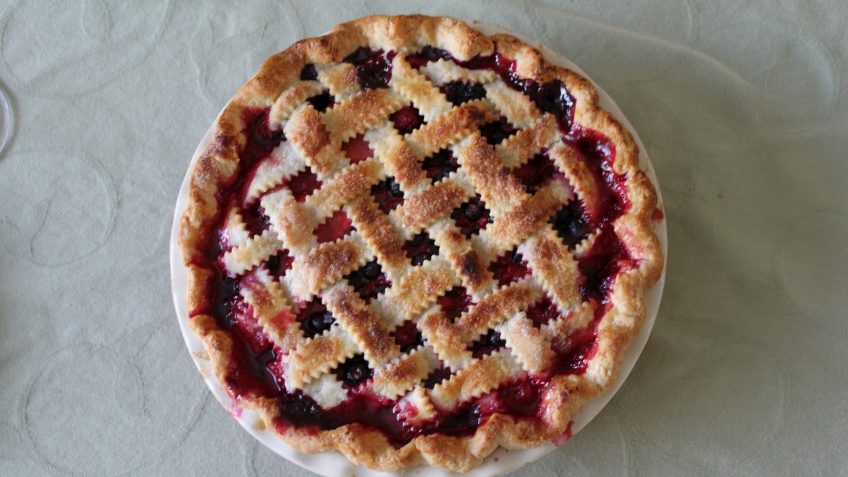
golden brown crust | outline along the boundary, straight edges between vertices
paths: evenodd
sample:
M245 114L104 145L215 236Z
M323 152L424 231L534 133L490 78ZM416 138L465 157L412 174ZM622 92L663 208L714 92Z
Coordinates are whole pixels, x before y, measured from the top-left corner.
M277 240L298 253L288 285L294 295L303 298L318 294L340 323L314 339L283 338L294 347L286 377L295 385L304 385L361 349L377 369L373 386L383 395L396 397L412 389L431 364L423 348L400 358L388 325L339 278L365 263L370 249L398 276L405 260L393 226L370 199L356 199L357 194L390 172L408 196L395 215L408 234L428 226L444 257L405 282L422 288L422 303L415 305L413 290L401 290L380 300L398 302L404 316L425 312L417 320L426 340L443 360L465 368L430 393L437 404L447 405L487 392L525 368L534 370L543 367L544 353L534 356L534 342L562 346L557 340L592 313L570 287L579 273L570 253L542 221L567 199L563 188L553 184L531 198L505 169L517 166L556 138L556 126L550 115L543 115L529 102L516 102L511 91L493 86L487 90L492 99L468 102L437 116L404 138L391 132L374 148L383 165L371 160L347 169L305 208L284 190L265 195L261 201L277 234L250 239L238 247L259 247L267 255ZM353 461L379 470L396 471L425 463L458 471L470 470L498 447L532 447L563 434L575 411L612 382L623 353L645 318L644 291L660 277L663 261L659 242L650 225L657 194L639 166L637 147L629 132L597 104L597 92L584 77L546 62L540 52L509 35L486 36L453 18L414 16L370 16L342 24L325 36L303 40L268 59L254 78L246 83L222 112L212 141L193 167L188 193L189 203L180 223L179 245L189 273L188 302L190 324L207 349L219 381L226 382L233 342L210 315L213 266L205 255L222 212L221 193L239 173L239 152L245 145L243 110L258 107L271 108L269 127L280 128L310 168L324 180L342 168L340 146L353 135L379 126L379 122L410 100L428 116L446 106L416 72L405 67L403 55L431 44L462 60L496 51L516 62L517 75L542 82L559 79L576 100L575 123L603 133L615 147L614 172L625 176L630 208L612 226L637 266L618 275L611 293L611 307L598 323L597 352L583 375L554 376L543 395L543 413L539 419L517 419L496 412L470 436L421 435L399 449L392 446L382 433L356 423L317 433L292 427L280 436L305 453L337 449ZM300 81L299 74L305 64L333 65L362 45L399 52L394 61L398 68L397 91L378 89L359 94L356 74L349 65L320 71L319 78L341 102L325 114L302 102L318 90L317 81ZM474 190L481 190L496 219L480 236L480 251L455 228L438 220L469 197ZM537 278L496 289L486 265L492 257L519 243ZM334 209L346 203L360 234L314 247L315 206ZM416 162L444 147L455 147L466 174L419 191L426 179ZM548 153L586 203L595 204L592 175L562 142L551 146ZM459 282L481 300L452 324L437 306L425 311L439 293ZM503 350L474 362L466 348L467 342L497 325L509 342L526 335L513 356ZM530 327L520 311L535 302L545 290L562 309L574 312L540 329ZM488 101L522 130L493 150L475 133L479 126L496 118ZM241 404L259 411L271 429L279 411L272 399L240 396ZM253 298L265 314L278 313L285 296L256 294ZM261 262L252 254L239 255L235 248L233 268L241 274ZM422 414L434 405L419 388L406 395L418 397ZM526 213L517 213L514 204L519 202Z

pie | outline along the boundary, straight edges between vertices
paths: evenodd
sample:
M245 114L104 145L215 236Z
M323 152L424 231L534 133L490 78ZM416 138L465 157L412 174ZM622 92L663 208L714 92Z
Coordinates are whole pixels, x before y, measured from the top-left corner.
M597 92L583 76L546 62L540 52L508 34L488 36L453 18L417 16L370 16L339 25L326 36L304 40L269 58L220 113L213 138L191 171L188 206L181 220L179 242L188 274L188 314L191 327L204 344L218 379L240 405L256 410L282 440L303 452L337 450L358 464L392 472L424 464L462 472L475 467L497 447L526 448L569 437L572 417L582 404L613 383L621 357L646 316L645 292L661 274L663 258L653 225L659 214L654 187L639 166L637 145L624 127L598 105Z

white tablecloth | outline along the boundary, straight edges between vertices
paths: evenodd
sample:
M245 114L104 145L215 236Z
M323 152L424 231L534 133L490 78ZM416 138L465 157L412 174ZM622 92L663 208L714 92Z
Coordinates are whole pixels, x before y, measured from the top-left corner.
M306 473L255 443L210 396L183 345L172 307L168 274L168 233L176 194L194 148L222 105L264 58L304 36L320 34L338 22L370 13L420 12L486 20L538 40L577 62L616 99L646 144L664 191L670 240L667 288L652 338L631 377L607 409L569 443L516 475L848 475L845 443L848 438L848 325L848 244L848 83L848 10L844 2L760 1L529 2L290 2L286 1L192 2L57 2L29 0L0 4L0 78L16 109L17 129L0 159L0 384L0 475L302 475Z

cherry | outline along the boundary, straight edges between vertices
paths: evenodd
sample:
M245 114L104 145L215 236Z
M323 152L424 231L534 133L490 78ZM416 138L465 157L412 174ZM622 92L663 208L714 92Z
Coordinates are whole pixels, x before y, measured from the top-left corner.
M371 378L373 372L368 366L367 362L362 354L357 354L340 365L337 370L337 375L343 383L343 387L352 388Z
M458 161L452 154L449 149L443 149L422 161L422 166L426 173L433 181L433 183L440 181L459 168Z
M390 115L389 118L393 123L395 128L403 135L407 134L418 128L423 122L423 118L415 107L410 105L402 108Z
M481 84L473 82L469 83L461 81L453 81L443 85L440 89L445 95L449 102L455 105L458 105L470 101L483 98L486 96L486 92L484 88Z

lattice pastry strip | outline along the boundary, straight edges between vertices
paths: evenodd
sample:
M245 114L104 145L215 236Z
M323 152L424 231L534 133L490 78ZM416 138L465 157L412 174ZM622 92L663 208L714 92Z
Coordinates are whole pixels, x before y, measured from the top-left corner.
M299 104L303 103L306 99L320 93L322 89L322 85L316 81L299 81L282 92L277 98L271 107L269 114L269 127L273 130L279 130Z
M285 291L279 282L272 277L264 267L260 267L254 272L242 280L240 293L245 302L251 306L258 323L283 352L287 352L294 347L303 335L299 326L295 323L290 311L290 306Z
M355 291L344 282L340 282L327 290L323 295L323 300L328 310L330 310L337 321L350 335L359 349L364 353L365 357L372 369L379 370L386 366L394 357L400 354L400 350L390 335L390 331L386 328L370 307L363 301Z
M387 89L370 89L353 96L322 113L322 120L334 141L340 144L360 133L364 132L407 103L405 99L392 91Z
M554 213L568 202L570 195L570 191L567 185L562 181L552 180L533 196L526 196L500 217L495 218L493 222L478 235L485 248L482 252L484 257L491 258L499 256L515 247L548 220Z
M508 350L503 349L492 354L475 361L470 365L434 387L430 393L431 400L440 408L453 408L457 403L462 402L478 397L487 392L492 390L513 379L522 372L521 365L512 356Z
M397 54L393 61L393 71L390 86L403 96L410 100L423 117L426 123L448 112L452 107L443 94L423 75L409 65L403 54Z
M351 357L359 351L358 345L352 338L340 325L334 324L329 331L301 342L284 360L285 364L285 383L287 388L291 390L300 389L328 372L347 359Z
M273 232L281 242L295 255L305 254L311 248L314 239L313 230L315 224L313 215L303 208L288 189L282 188L265 195L260 199L260 204L267 213Z
M533 276L547 292L562 313L566 313L580 304L581 298L578 287L580 275L576 260L572 256L567 247L552 229L548 226L537 232L517 249L533 271Z
M395 324L399 324L415 317L435 302L437 298L452 287L457 281L449 262L443 258L437 256L411 269L379 298L379 307L384 310L392 310L383 314L392 316Z
M332 284L336 283L345 275L365 264L372 256L360 234L352 233L342 239L332 242L323 243L312 249L304 255L295 259L290 272L286 274L284 280L294 296L306 300L317 294Z
M412 194L419 192L429 185L430 181L420 166L420 160L409 145L388 121L383 121L367 132L364 137L374 151L375 156L379 158L384 165L387 175L393 176L404 192Z
M518 361L524 370L533 373L540 373L546 369L554 359L555 355L551 348L550 338L547 333L534 326L533 322L526 317L524 313L519 313L497 328L500 334L505 341L506 347Z
M318 80L323 84L327 86L331 95L338 101L344 101L357 93L361 90L358 77L354 65L347 63L343 63L337 65L318 67Z
M508 137L495 147L497 157L506 169L512 169L522 165L536 153L551 146L558 139L559 133L556 120L551 114L544 114L540 120Z
M371 387L374 392L388 399L395 399L404 394L426 378L430 371L437 366L438 360L432 351L427 346L421 346L392 362L375 374Z
M487 99L491 102L500 113L504 115L509 123L518 128L524 128L531 125L540 119L541 115L539 111L527 96L520 92L513 89L501 82L491 83L485 85Z
M450 61L440 59L434 62L430 62L421 67L420 71L436 85L441 85L453 81L458 81L484 83L488 83L497 79L497 74L492 71L483 69L471 70L458 65Z
M249 240L250 234L246 227L241 214L236 207L233 207L228 210L224 227L230 244L234 247L239 247Z
M436 118L407 135L406 139L413 151L419 158L423 158L460 140L478 129L482 125L497 118L487 106L487 102L480 100L465 103Z
M256 235L248 239L242 244L232 249L224 254L223 260L225 268L229 276L237 276L242 274L246 271L253 269L283 248L283 244L278 239L276 234L270 230L266 230L260 235Z
M249 185L245 199L245 204L251 204L264 193L279 185L305 168L305 162L290 142L284 141L272 150L271 154L258 165L254 176Z

